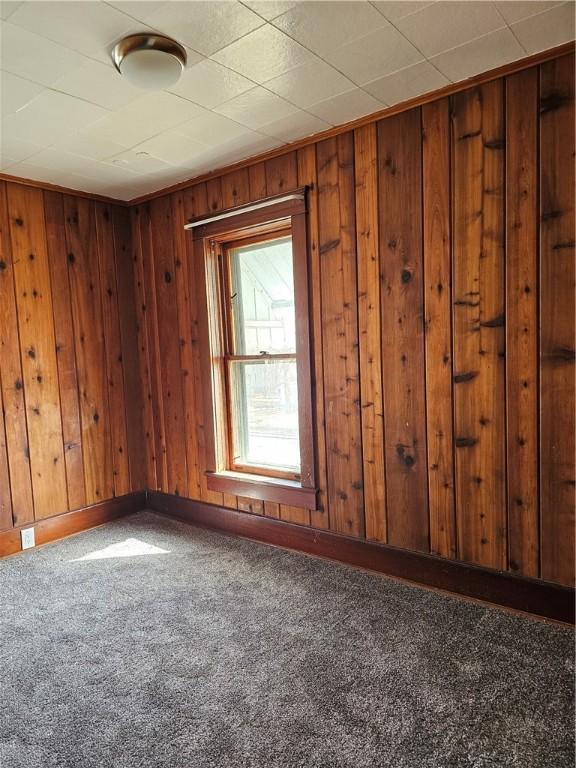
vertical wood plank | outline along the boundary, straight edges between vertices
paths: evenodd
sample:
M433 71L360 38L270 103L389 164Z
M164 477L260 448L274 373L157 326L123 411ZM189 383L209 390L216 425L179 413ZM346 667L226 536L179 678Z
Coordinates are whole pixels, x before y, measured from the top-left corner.
M429 551L426 437L424 335L423 318L422 195L421 138L421 109L415 109L378 122L378 148L380 191L380 235L382 326L382 357L384 385L384 415L388 540L390 544L421 551Z
M9 473L8 454L4 418L4 410L2 396L2 390L0 386L0 530L12 527L13 523L12 510L12 505Z
M204 424L205 413L206 409L202 389L202 367L203 363L200 352L200 308L197 300L191 300L190 307L191 336L193 355L193 376L195 405L196 435L199 466L200 498L205 501L216 504L223 504L223 494L209 490L207 486L205 472L207 468L206 457L207 452L206 443L206 432ZM206 184L200 184L184 191L183 205L189 219L209 212L208 191ZM185 239L189 271L189 297L196 297L199 290L206 290L205 286L198 286L198 266L194 261L194 251L192 235L188 232Z
M423 232L426 370L426 398L428 482L430 525L430 548L432 553L449 558L456 558L455 510L454 505L452 356L451 333L451 243L450 220L450 140L449 99L443 99L422 106L423 142Z
M114 237L111 205L102 203L95 203L95 215L101 290L102 315L105 344L110 432L110 438L112 446L112 461L115 496L123 495L130 491L129 461L126 428L126 414L124 396L124 383L122 349L120 330L114 244Z
M148 474L144 428L146 421L144 413L143 390L139 372L139 342L136 311L136 298L134 274L134 257L132 247L132 235L129 209L114 205L112 212L114 249L114 260L117 290L125 409L130 481L130 489L134 491L148 488L147 478Z
M364 512L359 377L356 256L355 247L353 136L348 133L319 143L317 147L317 159L319 194L319 247L321 262L321 292L323 331L324 386L330 526L336 531L356 536L364 536Z
M265 164L263 162L250 166L248 170L249 174L249 191L251 200L258 200L266 197L266 171Z
M188 255L186 244L187 233L184 229L185 222L183 193L176 193L172 198L172 203L175 228L175 277L178 306L178 315L180 342L180 362L182 374L182 381L188 481L188 497L201 498L200 481L201 470L196 432L196 405L194 385L194 359L192 341L191 305Z
M264 502L264 516L271 517L276 519L280 519L280 505L274 502Z
M453 126L453 313L454 401L456 472L456 501L459 557L463 560L498 569L506 569L506 520L504 342L504 160L503 81L495 81L453 96L452 104Z
M506 383L509 569L535 578L539 575L538 421L537 411L538 391L538 260L537 231L538 193L538 69L532 68L512 75L506 79L506 296Z
M310 525L310 512L309 510L289 505L280 505L280 519L287 522L308 526Z
M86 503L91 504L113 497L114 493L112 451L110 431L106 369L106 354L101 302L101 292L94 211L94 205L91 201L66 195L64 199L65 224L77 367L80 392L80 406L86 494Z
M138 375L142 401L142 417L143 445L145 461L146 488L153 490L159 487L156 472L157 455L156 450L154 410L156 405L153 396L153 385L151 367L151 354L150 349L151 343L148 332L148 310L146 300L145 274L143 256L140 208L135 207L130 210L131 240L135 302L136 324L138 359ZM125 275L126 282L130 283L130 274Z
M271 159L265 162L266 186L267 195L273 195L297 188L298 184L297 161L296 152L290 152Z
M179 329L178 307L175 276L174 251L174 221L169 196L154 199L149 206L153 225L151 229L152 245L154 257L154 284L156 293L158 330L160 378L163 398L167 464L167 489L169 493L187 495L187 477L185 431L180 353L181 342L176 330Z
M217 177L207 181L205 185L207 198L208 208L209 211L215 211L219 210L223 207L222 200L222 196L221 177Z
M18 326L14 287L14 268L11 248L6 190L6 184L0 181L0 373L2 389L6 438L9 467L14 525L21 525L34 520L34 510L30 469L30 459L26 418Z
M154 439L156 463L156 481L159 489L167 492L168 484L168 473L163 388L162 384L158 313L155 285L155 271L154 254L152 243L150 205L146 204L140 207L138 214L140 225L140 231L145 292L144 301L147 328L152 389L152 397L154 428Z
M327 498L327 474L325 428L325 408L323 387L322 322L320 280L320 266L318 215L318 187L316 165L316 146L307 146L297 152L298 187L308 187L307 196L307 228L309 303L312 365L311 370L312 403L315 411L314 415L316 460L317 510L310 510L310 524L315 527L325 529L329 528L329 522Z
M223 208L231 208L240 205L249 201L250 197L249 178L248 169L244 168L224 175L221 179L222 191L222 202Z
M24 390L25 394L32 484L36 519L57 515L68 510L68 501L61 416L49 266L47 253L42 191L17 184L8 184L7 188L8 206L14 270L15 289L19 328Z
M575 278L574 243L575 222L574 213L574 155L574 56L568 56L542 64L540 76L540 210L541 229L540 250L540 430L541 440L540 463L541 505L541 576L545 579L566 584L574 583L574 458L575 454L574 365L575 308L574 303Z
M60 396L63 438L69 505L71 509L77 509L86 505L86 497L79 402L78 397L78 384L69 280L62 194L46 191L43 194L46 226L47 246L51 280L54 325Z
M386 490L384 460L384 449L380 305L380 269L378 227L378 166L376 125L371 124L355 130L356 220L358 287L358 313L363 462L366 538L384 542L387 540L386 520Z
M241 511L248 512L253 514L264 515L264 502L260 500L244 497L237 496L239 497L224 495L224 500L229 499L233 504L235 501L234 507Z

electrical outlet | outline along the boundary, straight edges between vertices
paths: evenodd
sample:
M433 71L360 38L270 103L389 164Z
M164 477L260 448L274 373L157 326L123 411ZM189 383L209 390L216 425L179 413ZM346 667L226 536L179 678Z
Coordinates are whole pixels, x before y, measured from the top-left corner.
M35 531L33 527L25 529L21 529L21 542L23 550L34 547L35 545Z

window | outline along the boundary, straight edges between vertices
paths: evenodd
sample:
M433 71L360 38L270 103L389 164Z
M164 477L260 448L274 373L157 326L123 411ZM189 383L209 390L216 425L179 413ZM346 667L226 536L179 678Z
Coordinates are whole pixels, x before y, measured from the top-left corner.
M313 423L311 394L306 230L304 190L294 194L262 201L261 205L231 209L204 221L189 223L194 239L194 254L202 332L202 355L205 361L203 396L205 400L206 459L208 487L225 492L315 509Z
M300 479L300 463L297 369L292 241L289 231L284 230L273 234L228 243L223 250L222 269L227 322L225 350L228 426L230 434L230 469Z

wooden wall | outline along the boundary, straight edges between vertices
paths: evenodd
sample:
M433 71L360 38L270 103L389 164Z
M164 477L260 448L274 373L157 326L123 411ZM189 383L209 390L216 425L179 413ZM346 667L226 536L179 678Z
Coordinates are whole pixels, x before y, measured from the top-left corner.
M130 243L130 222L128 209L14 183L0 182L0 423L0 530L30 523L146 487L141 419L141 388L138 380L135 305Z
M574 577L574 58L566 56L267 160L134 207L131 211L138 321L139 375L143 384L142 413L146 451L143 466L148 487L413 550L570 585ZM202 400L199 375L198 322L190 244L183 230L185 219L309 184L309 236L314 385L320 510L311 511L208 492L204 478ZM18 393L8 390L9 405L17 412ZM78 296L85 289L71 281Z

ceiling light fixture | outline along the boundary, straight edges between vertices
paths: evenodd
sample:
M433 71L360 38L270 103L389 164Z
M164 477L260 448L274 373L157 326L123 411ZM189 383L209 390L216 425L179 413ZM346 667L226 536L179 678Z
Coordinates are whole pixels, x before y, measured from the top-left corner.
M113 63L120 74L126 78L130 83L140 88L148 90L159 90L164 89L176 83L185 67L187 58L185 48L173 39L157 34L134 34L124 38L116 44L112 52Z

